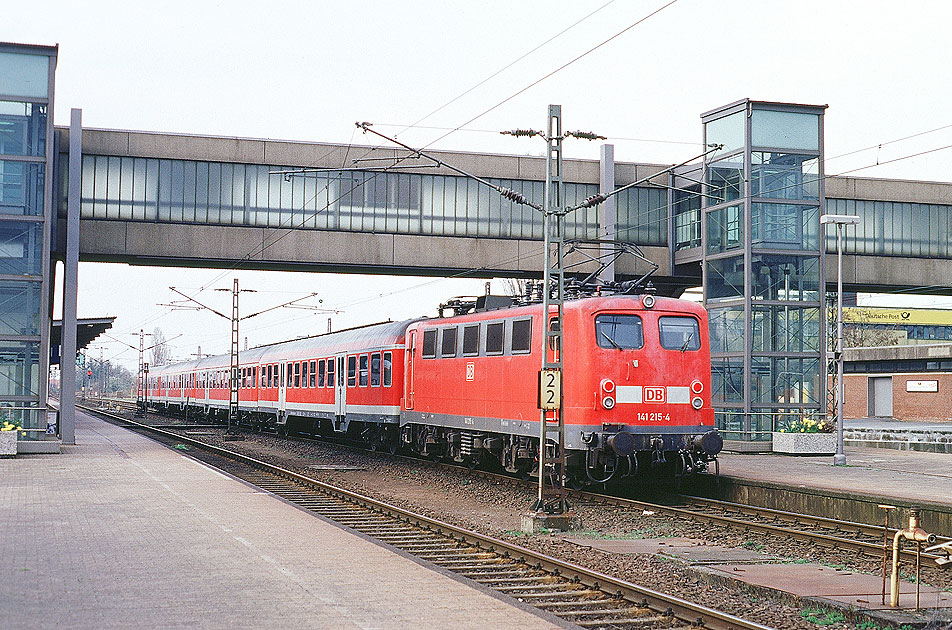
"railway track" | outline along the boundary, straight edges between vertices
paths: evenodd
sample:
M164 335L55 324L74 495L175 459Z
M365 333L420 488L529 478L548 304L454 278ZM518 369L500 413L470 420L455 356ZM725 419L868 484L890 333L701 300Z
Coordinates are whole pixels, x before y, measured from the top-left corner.
M187 436L142 424L102 410L83 408L88 411L131 429L144 433L173 448L187 445L191 456L335 522L585 628L601 629L701 627L720 630L763 629L768 627L744 619L603 574L497 539L417 514L250 457L213 446Z
M849 550L874 558L882 558L884 533L882 526L854 522L686 495L673 496L670 502L661 503L649 502L604 493L568 490L569 496L589 502L640 511L649 511L696 522L802 541L836 550ZM510 476L488 471L477 470L472 473L486 478L533 485ZM423 465L439 467L459 468L453 464L439 463L413 458L406 458ZM915 560L915 549L907 546L900 551L904 559ZM931 562L939 556L922 553L922 559ZM123 401L124 408L134 408L136 403ZM946 537L939 537L939 543L952 540ZM896 530L890 529L890 539Z

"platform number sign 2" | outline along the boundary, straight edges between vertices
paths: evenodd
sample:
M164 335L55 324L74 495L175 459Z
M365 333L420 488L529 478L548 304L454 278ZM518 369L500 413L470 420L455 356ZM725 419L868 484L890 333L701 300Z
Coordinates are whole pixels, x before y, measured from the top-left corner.
M539 408L545 410L557 410L560 408L561 396L561 374L560 370L550 369L540 370L539 399Z

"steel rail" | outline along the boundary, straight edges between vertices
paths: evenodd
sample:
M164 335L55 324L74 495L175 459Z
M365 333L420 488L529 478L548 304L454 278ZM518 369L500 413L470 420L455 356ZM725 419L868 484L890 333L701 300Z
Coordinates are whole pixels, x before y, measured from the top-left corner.
M318 490L330 496L361 504L373 510L389 514L397 518L451 537L455 539L525 563L597 590L612 592L637 605L639 600L654 609L673 616L685 622L713 630L769 630L768 626L761 625L717 610L635 584L498 539L415 513L373 498L335 486L237 452L227 450L175 432L159 429L102 410L81 407L86 411L196 447L221 457L226 458Z

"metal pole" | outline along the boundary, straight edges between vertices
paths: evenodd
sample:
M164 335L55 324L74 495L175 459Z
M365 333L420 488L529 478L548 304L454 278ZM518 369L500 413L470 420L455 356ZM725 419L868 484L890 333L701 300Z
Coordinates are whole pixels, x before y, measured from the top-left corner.
M842 239L843 223L837 223L837 248L838 266L837 289L837 399L837 451L833 461L833 465L846 465L846 459L844 451L844 429L843 406L844 391L843 374L843 290L842 279L843 275L842 252Z
M238 302L239 292L238 277L233 280L233 289L232 328L230 374L230 396L227 432L230 435L237 432L238 410L239 405L238 394L239 362L239 309Z

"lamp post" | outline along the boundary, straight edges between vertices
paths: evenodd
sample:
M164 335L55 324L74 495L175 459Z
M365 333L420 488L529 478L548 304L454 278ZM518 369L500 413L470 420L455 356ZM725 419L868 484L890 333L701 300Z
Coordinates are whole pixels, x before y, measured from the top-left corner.
M837 419L837 450L833 460L834 465L845 465L844 440L843 403L844 394L843 371L843 331L842 278L843 274L842 263L842 234L844 225L854 225L859 223L859 216L850 215L826 214L820 217L821 225L833 224L837 225L837 257L838 261L837 284L837 342L835 354L837 365L836 413Z

